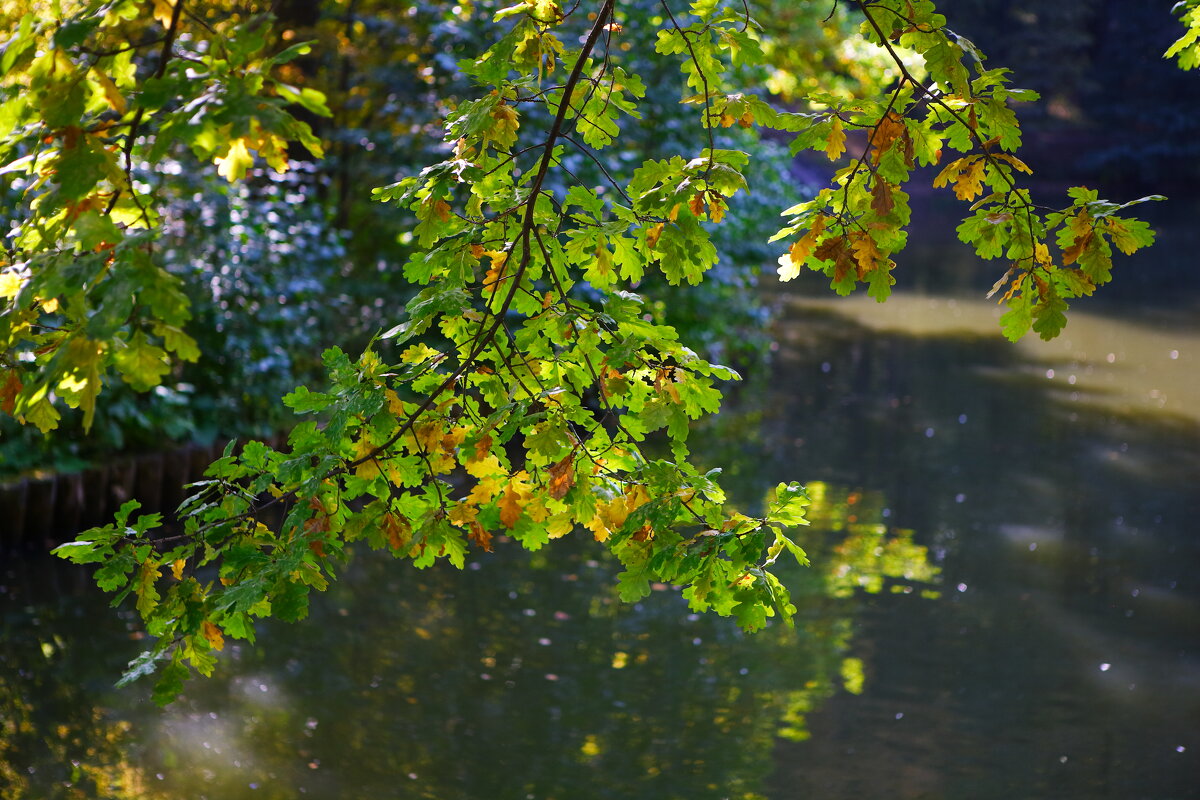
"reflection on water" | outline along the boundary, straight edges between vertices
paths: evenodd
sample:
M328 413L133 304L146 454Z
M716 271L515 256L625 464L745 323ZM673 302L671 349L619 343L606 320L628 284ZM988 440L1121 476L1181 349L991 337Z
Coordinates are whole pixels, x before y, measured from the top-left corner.
M787 575L800 611L794 634L778 625L755 637L741 637L727 619L693 615L667 586L631 609L612 600L613 567L583 540L530 555L504 546L466 571L418 571L367 555L358 559L302 625L269 627L257 644L233 649L217 678L189 686L187 698L164 713L150 707L146 686L116 692L110 682L141 644L73 567L43 562L5 566L0 597L0 798L676 798L1157 798L1193 797L1200 768L1200 592L1194 519L1200 517L1200 395L1195 368L1200 336L1075 315L1064 342L1011 345L996 338L988 305L899 297L887 305L799 302L786 313L776 380L706 432L708 462L725 464L732 494L753 505L761 487L781 479L810 479L814 525L800 534L814 567Z
M1169 330L1075 313L1062 341L998 342L990 304L898 296L895 304L798 302L790 311L780 379L764 407L779 411L763 421L762 446L772 453L760 469L792 468L879 490L890 501L894 518L915 527L943 566L944 597L938 602L896 605L881 597L866 601L851 650L862 657L867 680L862 697L836 696L810 719L811 740L800 746L781 745L771 797L1038 798L1193 798L1200 773L1200 584L1197 580L1200 458L1200 336L1194 328Z
M909 531L889 531L879 496L814 483L813 516L827 531L800 536L819 567L790 575L800 615L794 633L779 625L762 635L743 638L726 619L688 614L686 604L666 585L635 609L617 603L612 588L617 567L584 541L531 555L508 545L463 571L432 569L423 573L372 555L358 559L302 625L271 627L256 646L237 647L217 678L191 685L186 699L162 714L147 707L145 686L120 693L103 689L138 645L91 591L41 592L46 576L62 576L63 566L38 564L48 575L10 574L6 580L8 616L0 695L6 718L17 720L2 756L11 786L0 797L216 798L375 797L428 798L681 798L760 797L777 739L804 740L807 714L838 689L862 691L862 660L849 656L854 628L853 589L931 592L937 571ZM47 750L41 737L53 730L63 742Z

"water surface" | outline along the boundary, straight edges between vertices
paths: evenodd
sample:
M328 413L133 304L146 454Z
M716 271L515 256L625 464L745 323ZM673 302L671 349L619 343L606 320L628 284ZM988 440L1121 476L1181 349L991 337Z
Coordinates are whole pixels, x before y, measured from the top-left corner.
M809 480L816 498L814 527L803 535L815 566L787 573L801 608L796 628L743 637L727 619L692 615L669 586L631 609L614 601L614 567L593 543L564 541L533 555L503 545L465 570L413 568L363 553L300 625L267 625L257 644L228 648L217 677L190 684L184 700L162 713L149 704L149 686L113 690L112 681L144 642L77 568L45 560L5 564L0 577L0 798L563 798L772 798L1195 798L1200 765L1200 587L1197 583L1200 456L1200 332L1175 325L1076 314L1062 341L1011 346L996 335L991 303L902 295L887 304L789 299L783 314L774 378L739 398L736 410L703 432L703 459L722 466L738 501L750 507L778 480Z

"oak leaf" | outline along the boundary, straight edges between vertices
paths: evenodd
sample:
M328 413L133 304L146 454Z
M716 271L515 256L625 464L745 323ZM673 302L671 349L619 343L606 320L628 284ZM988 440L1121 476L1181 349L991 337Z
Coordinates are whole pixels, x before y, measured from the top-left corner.
M253 166L254 160L247 148L247 141L243 136L232 141L224 155L214 158L214 162L218 167L218 173L228 181L232 182L243 179L249 168Z
M718 223L722 222L725 216L727 208L722 195L715 193L710 193L710 197L708 205L708 211L710 218L714 223Z
M403 516L389 511L383 517L381 524L382 529L388 539L389 544L394 551L401 551L406 548L411 539L411 526L408 520Z
M1062 256L1062 262L1065 267L1076 262L1084 252L1094 235L1094 229L1088 228L1086 232L1076 238L1070 246L1063 251Z
M550 497L556 500L561 500L575 484L574 455L570 454L563 459L549 467L550 480L548 490Z
M213 649L219 651L223 650L224 644L224 638L222 632L215 624L208 620L204 620L202 624L202 633Z
M851 235L851 248L858 266L858 276L860 280L876 268L877 263L882 259L882 255L879 251L875 241L870 235L857 231Z
M826 146L824 151L830 161L836 161L845 151L846 136L841 119L835 115L831 124L831 129L826 141Z
M508 148L515 144L517 140L517 131L519 127L518 112L511 106L504 104L498 104L492 112L492 116L495 121L487 136L501 146Z
M354 460L366 459L355 468L356 476L365 480L372 480L380 475L379 463L376 459L376 447L366 437L362 436L354 444L352 451Z
M648 247L652 249L657 245L665 226L665 223L657 223L646 229L646 242Z
M985 162L981 159L974 161L965 169L959 173L955 180L954 190L957 198L961 200L970 200L982 193L982 182L984 175Z
M890 112L872 129L870 143L872 150L872 163L878 165L885 152L889 149L896 140L906 133L906 129L899 115L894 112Z
M478 546L487 552L492 552L492 534L484 528L478 521L472 520L469 525L468 538Z
M825 215L818 215L814 220L808 232L797 240L793 242L787 254L779 260L780 266L778 270L779 276L782 281L789 281L798 276L805 261L809 256L825 229L826 219Z
M15 409L16 399L23 387L22 383L19 378L18 373L14 370L6 370L6 376L3 384L0 388L0 411L11 415Z
M886 216L893 210L895 203L891 192L891 188L887 181L877 176L872 187L872 197L871 208L878 216L882 217Z
M512 529L516 524L529 500L531 488L525 479L529 476L524 471L520 471L511 477L497 504L500 512L500 521L507 528Z

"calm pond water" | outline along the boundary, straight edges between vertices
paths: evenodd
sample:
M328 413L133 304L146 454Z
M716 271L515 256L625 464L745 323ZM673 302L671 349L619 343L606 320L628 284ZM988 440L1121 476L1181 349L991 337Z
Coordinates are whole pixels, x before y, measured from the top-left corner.
M614 566L585 541L563 542L533 555L505 546L462 571L413 569L364 553L298 626L268 625L255 646L229 647L216 678L191 683L184 699L162 713L150 704L147 684L116 691L111 683L142 644L128 617L114 612L81 570L46 559L5 564L0 573L0 798L327 798L552 799L1083 798L1178 800L1200 796L1200 497L1200 329L1130 317L1076 315L1062 341L1011 345L997 337L992 303L903 294L882 308L869 301L784 300L776 374L704 433L706 461L727 466L727 484L746 506L760 502L762 487L787 478L812 482L815 524L803 537L815 565L788 575L801 611L796 628L743 637L727 619L693 616L668 586L632 609L613 601Z

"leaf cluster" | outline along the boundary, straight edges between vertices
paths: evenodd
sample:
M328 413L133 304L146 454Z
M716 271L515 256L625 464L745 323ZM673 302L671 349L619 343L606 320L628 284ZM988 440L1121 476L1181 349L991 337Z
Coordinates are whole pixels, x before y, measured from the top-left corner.
M279 172L288 169L287 140L298 140L309 153L320 156L322 143L287 109L294 104L313 114L328 114L320 94L277 79L279 68L309 49L300 43L275 54L268 53L267 20L211 9L208 18L182 3L157 3L150 19L136 2L115 3L65 3L44 16L31 9L21 16L0 57L0 167L16 198L0 267L0 381L4 389L3 411L46 432L58 427L61 414L56 401L82 410L84 432L91 428L101 387L115 376L140 392L159 385L175 363L199 358L196 340L183 330L193 314L179 278L165 270L156 247L162 222L160 197L137 173L184 147L200 159L211 160L227 180L242 178L257 156Z
M854 2L862 40L892 62L897 77L882 97L810 91L801 110L782 109L735 85L739 72L763 61L762 29L743 3L699 0L686 11L663 2L653 47L676 66L695 132L686 151L645 160L624 174L603 165L645 111L649 83L621 53L625 21L613 0L575 7L552 0L528 0L495 11L496 43L457 64L477 90L446 109L434 163L373 191L379 204L411 219L414 249L401 271L416 290L392 324L357 357L336 346L323 352L324 387L299 386L283 400L303 421L280 450L255 442L227 448L179 509L182 531L166 532L155 517L131 522L132 509L58 550L79 563L99 563L102 587L131 597L157 645L131 666L130 679L164 664L155 694L163 702L178 694L190 669L208 675L228 637L253 640L255 619L305 617L310 591L325 589L353 544L360 541L424 568L443 560L461 568L471 550L488 551L507 541L535 551L557 537L583 534L610 549L624 566L616 592L634 602L658 582L681 586L692 608L732 616L750 632L796 612L774 569L780 556L808 561L788 532L805 521L806 491L796 483L781 483L760 517L730 506L714 472L690 463L690 423L720 409L722 384L739 375L687 346L637 289L655 275L670 285L700 285L718 264L714 232L727 223L729 205L748 191L749 152L726 145L722 130L757 127L789 137L793 153L813 149L839 165L831 186L787 210L780 275L788 280L805 267L824 273L839 294L866 283L870 296L886 300L910 213L905 186L920 166L942 166L934 182L975 205L959 232L982 256L1007 258L1005 332L1015 338L1030 326L1048 338L1061 328L1066 301L1109 279L1112 245L1127 253L1153 241L1147 226L1085 189L1071 190L1072 205L1059 210L1039 208L1015 181L1030 169L1014 154L1022 139L1011 102L1035 99L1032 92L1010 87L1006 69L985 69L979 48L950 29L928 0ZM263 57L258 20L231 22L227 42L195 53L221 81L196 98L181 81L140 99L121 140L131 149L148 113L231 180L244 176L251 150L276 167L283 138L297 138L315 155L320 147L284 108L285 101L322 114L320 99L269 77L281 58ZM67 331L40 351L53 376L39 386L89 405L110 356L129 382L148 387L162 378L167 349L186 357L190 340L179 338L185 307L164 290L143 301L159 319L146 331L121 317L103 340ZM103 188L111 207L95 212L119 233L96 286L117 274L115 251L154 271L150 207L137 192L127 154ZM54 271L38 268L36 278L11 269L12 309L50 301L35 293ZM165 38L154 81L188 74L173 59L180 4L161 24ZM10 391L16 412L36 422L23 384ZM598 167L585 181L568 166L582 159ZM1055 267L1045 240L1053 231L1063 254Z
M848 147L847 131L861 131L863 149L835 172L832 186L784 212L790 222L775 235L792 243L780 261L779 276L787 282L806 267L825 274L836 292L849 295L860 282L880 302L886 300L894 284L892 256L906 245L905 227L910 217L909 196L903 189L918 167L940 166L932 187L952 189L960 201L972 201L969 215L958 228L959 237L985 259L1004 258L1010 267L993 289L1009 307L1001 322L1005 336L1016 341L1031 328L1046 340L1058 335L1065 323L1068 300L1087 295L1111 278L1110 234L1120 240L1119 249L1126 254L1153 243L1153 233L1139 220L1111 215L1158 195L1119 205L1102 200L1081 186L1068 191L1073 204L1060 210L1038 206L1017 179L1033 170L1014 154L1021 144L1021 131L1012 104L1039 99L1036 92L1009 86L1009 69L984 67L985 56L973 42L946 27L946 20L929 1L883 0L856 3L863 37L890 56L898 79L881 98L849 98L816 91L807 97L814 111L785 118L756 103L745 106L758 123L796 131L792 151L815 150L840 163ZM1063 254L1056 265L1048 244L1053 234Z

